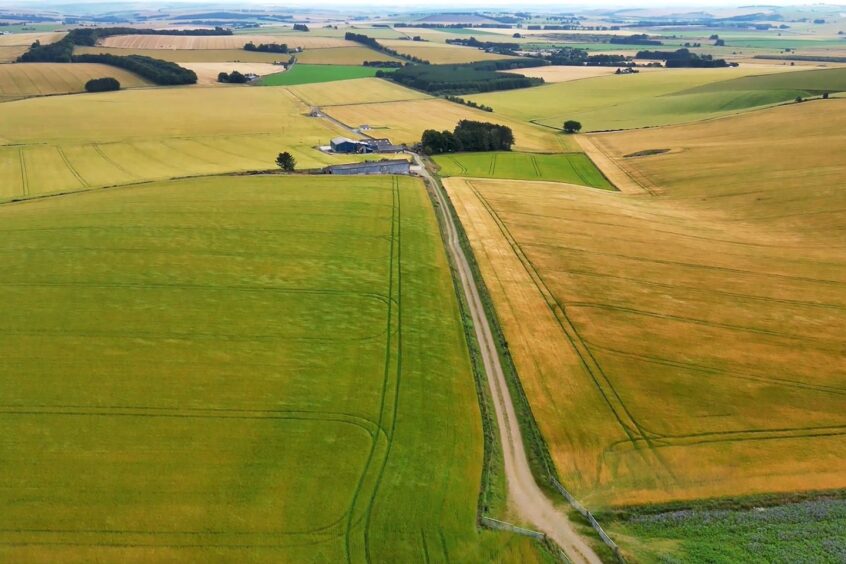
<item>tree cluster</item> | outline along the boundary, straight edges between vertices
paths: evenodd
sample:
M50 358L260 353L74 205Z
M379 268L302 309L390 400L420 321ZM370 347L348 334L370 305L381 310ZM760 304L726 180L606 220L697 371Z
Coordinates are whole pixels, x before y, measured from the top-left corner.
M247 51L256 52L279 53L285 54L288 53L288 48L287 44L272 43L256 45L251 41L244 45L243 49Z
M98 92L115 91L120 89L120 84L117 79L110 77L106 77L102 78L98 78L87 81L85 85L85 90L88 92Z
M293 25L293 30L297 31L308 32L309 30L308 26L306 24L298 23Z
M663 45L663 41L649 39L648 34L635 34L626 37L620 36L612 37L609 41L609 43L614 44L637 45L643 45L658 46Z
M243 84L248 82L248 78L243 74L236 70L234 70L230 73L223 72L219 73L217 78L218 82L222 83Z
M421 140L422 150L427 154L438 154L465 151L495 151L500 150L509 151L514 143L514 137L512 131L509 127L497 124L467 120L460 120L452 132L448 131L427 130L423 132Z
M73 62L94 63L100 63L125 69L138 75L158 85L175 85L196 84L197 76L192 70L181 67L175 63L138 55L119 56L108 54L85 54L73 57Z
M723 59L715 59L710 55L698 55L687 50L689 49L684 48L674 51L639 51L635 57L639 59L665 60L665 67L672 68L706 68L727 67L731 65Z
M463 38L447 39L445 43L478 48L497 53L509 55L520 49L520 45L518 43L508 42L500 42L480 41L473 37L468 38Z
M487 61L463 64L435 65L412 65L401 68L391 73L377 72L377 76L388 78L405 86L439 95L486 92L530 87L542 84L543 80L539 78L532 78L512 73L501 72L501 70L525 66L542 66L546 64L542 59L508 59L500 61Z
M626 56L619 54L600 54L590 55L586 50L577 48L565 47L548 55L543 56L542 59L553 65L570 66L626 66L631 64L629 60Z

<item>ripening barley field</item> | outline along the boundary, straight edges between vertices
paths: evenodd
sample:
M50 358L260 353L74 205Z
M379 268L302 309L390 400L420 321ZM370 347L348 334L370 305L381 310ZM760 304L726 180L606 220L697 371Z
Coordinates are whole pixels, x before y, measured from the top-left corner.
M470 238L534 414L565 485L594 508L762 493L826 490L846 487L846 356L846 239L842 228L846 206L843 128L846 124L846 99L786 106L698 124L594 136L596 142L646 188L639 194L592 191L561 184L454 178L445 181ZM673 149L653 156L624 157L660 149Z
M362 47L344 46L346 47L336 47L316 49L308 49L297 55L297 63L312 64L353 65L360 65L366 61L395 61L399 59L375 50L366 47ZM277 38L275 42L284 42L286 38Z
M481 420L462 327L434 213L419 180L393 177L341 178L277 177L209 177L87 193L0 206L0 246L4 267L0 276L0 385L2 392L0 451L0 560L7 561L394 561L536 561L540 557L527 538L477 530L476 507L482 464Z
M136 74L121 69L101 64L87 63L64 64L60 63L21 63L17 64L0 64L0 102L29 97L83 92L87 81L95 78L112 77L118 80L123 88L130 88L151 85Z
M347 80L342 83L325 83L299 84L288 88L295 96L311 106L317 106L321 107L365 103L372 103L427 99L432 98L424 93L404 87L386 80L371 77Z
M192 88L152 89L29 99L0 104L0 121L4 126L0 136L0 199L10 199L170 178L248 170L267 170L275 167L274 160L278 152L289 151L294 155L300 169L315 168L328 164L352 161L357 157L324 154L313 148L344 132L326 121L307 117L308 107L284 88Z
M843 89L843 69L800 71L788 66L759 68L754 65L745 65L737 68L703 69L666 69L660 72L644 72L634 75L612 75L547 85L527 90L516 90L466 96L470 100L493 107L497 114L554 127L560 127L565 119L579 120L587 131L637 128L687 122L720 116L793 100L797 96L808 96L815 90L826 88L833 92Z
M428 61L433 64L452 64L491 60L499 60L511 58L510 56L486 52L477 48L431 42L418 42L407 40L381 40L380 44L393 49L402 54L419 58Z

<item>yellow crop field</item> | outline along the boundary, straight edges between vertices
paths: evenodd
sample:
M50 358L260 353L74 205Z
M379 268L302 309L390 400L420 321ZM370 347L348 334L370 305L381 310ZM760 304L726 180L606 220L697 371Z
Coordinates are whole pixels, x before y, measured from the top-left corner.
M102 45L107 47L141 49L187 49L191 50L202 49L241 49L246 42L263 43L284 43L291 47L301 47L308 49L338 47L356 47L355 43L334 37L324 37L301 34L296 35L287 35L283 37L270 35L243 35L197 36L151 35L123 35L108 37L102 40Z
M476 48L430 42L417 42L405 40L384 40L379 42L405 55L417 57L435 64L465 63L489 60L498 60L512 58L507 56L488 53Z
M266 53L246 51L241 49L129 49L95 46L91 47L77 46L74 50L74 54L98 54L102 53L120 56L133 55L140 55L178 63L185 62L229 62L262 63L287 62L290 56L286 54Z
M314 83L293 86L287 87L291 92L308 104L314 106L331 106L368 103L429 99L428 95L418 91L409 89L390 81L376 78L361 78L343 81Z
M30 33L17 33L0 35L0 46L29 46L36 41L38 41L43 44L48 44L58 41L63 38L66 32L34 32Z
M570 82L570 81L612 74L616 71L616 67L590 66L556 66L550 66L523 68L518 68L507 71L514 73L523 75L528 77L543 78L546 83ZM662 69L640 69L641 72L649 72Z
M398 59L366 47L360 47L346 46L344 47L337 47L317 49L308 49L297 55L297 61L306 64L325 64L348 65L359 65L366 61L389 61ZM280 39L276 41L284 41Z
M641 194L616 193L551 183L449 178L445 183L466 228L530 404L564 483L589 505L600 507L717 497L846 488L846 412L843 408L846 385L846 259L842 227L846 219L845 160L846 99L779 107L698 124L599 136L594 141L645 187Z
M287 150L295 156L299 168L304 169L353 160L350 156L327 155L313 148L342 133L326 120L307 117L308 108L285 89L263 88L184 88L180 89L150 89L69 96L35 98L0 104L0 120L4 125L0 148L0 198L8 199L179 177L247 170L273 169L276 154Z
M27 46L0 46L0 63L9 63L13 62L22 54L27 50Z
M335 106L328 108L328 114L349 126L369 125L373 130L372 135L389 137L395 143L412 143L419 142L423 131L427 129L452 130L460 119L469 119L483 121L492 121L512 128L515 138L515 150L534 152L561 152L578 150L571 140L555 131L495 115L441 99L425 99L420 100Z
M94 78L109 77L117 78L123 88L128 88L151 85L146 81L133 73L114 67L100 64L86 63L65 64L61 63L21 63L0 65L0 101L36 96L82 92L87 81Z

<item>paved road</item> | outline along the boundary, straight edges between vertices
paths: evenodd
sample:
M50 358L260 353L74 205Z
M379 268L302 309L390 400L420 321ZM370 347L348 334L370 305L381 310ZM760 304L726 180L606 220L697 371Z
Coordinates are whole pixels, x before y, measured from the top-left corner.
M448 209L442 187L431 177L420 155L413 154L415 161L439 204L447 234L447 249L454 260L469 307L494 403L496 417L501 439L508 490L509 501L520 517L556 542L567 554L573 562L580 563L601 564L601 560L589 545L574 529L565 512L557 508L538 486L531 471L520 431L518 422L490 327L473 275L457 234L456 219Z

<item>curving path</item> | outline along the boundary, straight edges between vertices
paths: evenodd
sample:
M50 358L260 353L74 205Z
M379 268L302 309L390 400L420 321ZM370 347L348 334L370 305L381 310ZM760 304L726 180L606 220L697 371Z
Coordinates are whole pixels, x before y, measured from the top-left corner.
M446 203L446 197L441 186L432 177L420 156L412 153L422 175L439 204L446 230L446 247L456 266L472 318L494 404L504 458L504 467L507 480L509 502L521 518L556 542L573 562L580 563L601 564L601 560L595 552L575 530L565 512L555 506L538 485L531 472L517 418L489 324L471 269L457 234L456 220Z

